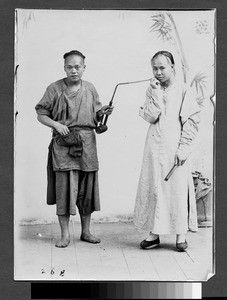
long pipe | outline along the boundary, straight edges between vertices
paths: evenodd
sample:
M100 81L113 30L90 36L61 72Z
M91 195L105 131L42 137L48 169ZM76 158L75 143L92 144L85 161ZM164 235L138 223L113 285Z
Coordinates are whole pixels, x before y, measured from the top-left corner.
M146 79L144 80L134 81L130 82L118 83L115 87L112 97L109 103L110 108L112 106L114 97L117 89L119 85L123 85L128 84L138 83L148 81L150 81L150 79ZM108 114L107 116L106 114L105 119L103 123L103 125L106 125L108 117Z
M104 118L104 122L103 119L102 120L100 123L100 125L96 127L96 130L95 128L97 134L100 134L106 131L108 128L106 124L108 119L108 115L105 115ZM121 85L137 83L141 82L150 81L150 78L148 79L136 81L126 82L122 83L118 83L115 87L112 97L109 103L110 108L111 107L113 103L114 96L116 92L118 86ZM103 121L103 123L101 122Z

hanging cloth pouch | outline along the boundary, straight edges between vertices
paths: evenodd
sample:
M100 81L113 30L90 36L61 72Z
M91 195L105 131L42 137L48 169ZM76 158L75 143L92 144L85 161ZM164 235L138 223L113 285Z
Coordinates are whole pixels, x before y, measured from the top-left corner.
M74 128L70 128L70 133L64 136L58 134L54 137L58 145L62 146L69 147L69 155L76 157L80 157L82 155L83 147L82 140L78 129Z

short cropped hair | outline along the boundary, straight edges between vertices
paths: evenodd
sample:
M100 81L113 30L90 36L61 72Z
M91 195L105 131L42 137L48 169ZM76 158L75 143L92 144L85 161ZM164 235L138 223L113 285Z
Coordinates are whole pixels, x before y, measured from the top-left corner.
M175 64L173 56L170 52L166 51L160 51L158 52L152 57L151 61L153 61L153 59L159 55L163 55L170 59L171 63L174 65Z
M64 60L65 59L69 56L73 55L77 55L80 56L84 61L85 57L82 53L77 50L73 50L69 52L68 52L63 55Z

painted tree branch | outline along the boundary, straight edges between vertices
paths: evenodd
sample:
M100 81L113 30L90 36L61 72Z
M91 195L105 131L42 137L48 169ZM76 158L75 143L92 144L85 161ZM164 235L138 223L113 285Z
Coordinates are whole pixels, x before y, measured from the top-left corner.
M185 83L187 80L187 73L189 69L189 68L185 55L183 47L178 30L173 17L171 14L171 13L166 12L168 13L166 13L170 20L174 29L177 39L180 50L181 56L181 61L183 69L184 79Z

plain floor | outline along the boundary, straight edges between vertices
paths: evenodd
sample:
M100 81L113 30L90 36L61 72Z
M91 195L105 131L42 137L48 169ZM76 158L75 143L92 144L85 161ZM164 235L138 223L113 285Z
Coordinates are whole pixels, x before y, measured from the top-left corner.
M197 233L188 232L187 239L189 246L186 252L180 252L176 251L174 235L164 235L160 237L162 243L159 247L149 250L140 249L139 244L143 239L147 237L148 232L139 230L130 222L125 223L121 222L109 223L91 223L91 232L102 239L100 244L92 244L80 241L80 223L76 222L70 222L70 226L71 242L67 248L58 248L54 246L59 237L59 225L55 223L51 224L33 225L26 225L20 226L15 231L14 254L15 280L67 280L84 281L88 280L111 281L198 281L206 281L214 273L213 232L213 227L200 227Z

